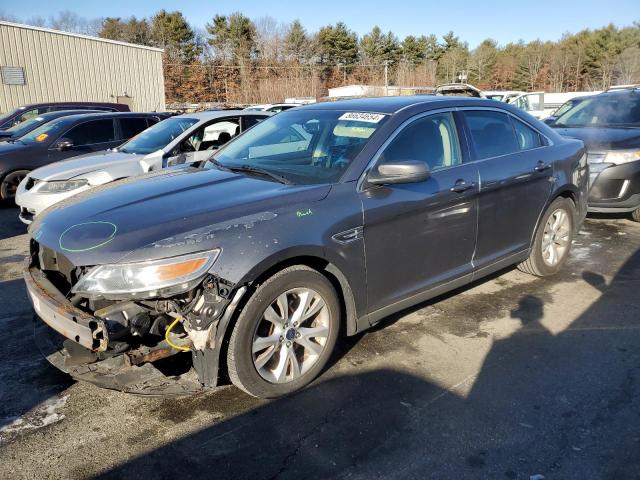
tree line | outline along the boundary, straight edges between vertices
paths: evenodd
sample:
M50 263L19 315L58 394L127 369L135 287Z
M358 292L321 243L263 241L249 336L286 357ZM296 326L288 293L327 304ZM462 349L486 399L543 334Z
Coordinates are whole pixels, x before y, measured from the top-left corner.
M464 79L482 89L566 91L601 90L615 84L640 83L640 21L625 27L609 25L593 30L586 29L573 34L567 33L558 41L519 41L501 45L489 37L473 49L453 31L439 38L432 34L399 38L392 32L384 32L376 25L364 36L359 36L341 21L310 33L298 19L286 25L268 16L253 20L242 14L216 15L202 29L191 26L181 12L161 10L148 18L131 18L110 17L89 21L72 13L62 12L56 17L31 19L31 23L96 35L103 38L163 48L166 101L250 103L254 102L281 101L288 96L324 96L330 87L351 83L381 85L385 80L385 65L389 83L404 86L430 86Z

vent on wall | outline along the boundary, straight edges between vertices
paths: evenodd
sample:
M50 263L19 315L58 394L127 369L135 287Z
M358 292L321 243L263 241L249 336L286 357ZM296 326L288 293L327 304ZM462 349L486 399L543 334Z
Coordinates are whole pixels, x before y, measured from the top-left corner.
M6 85L26 85L24 70L22 67L1 66L2 83Z

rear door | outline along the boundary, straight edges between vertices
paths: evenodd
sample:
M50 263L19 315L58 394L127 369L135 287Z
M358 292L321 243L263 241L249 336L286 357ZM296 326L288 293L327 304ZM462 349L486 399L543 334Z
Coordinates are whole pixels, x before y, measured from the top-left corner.
M487 110L467 110L463 112L474 158L478 167L480 178L478 236L474 262L475 268L481 268L496 261L525 250L529 247L537 221L552 192L553 164L548 154L547 140L531 126L502 111Z
M421 292L471 272L476 237L477 215L478 174L476 164L463 162L463 147L458 139L463 138L451 112L439 112L420 116L404 125L383 149L377 160L377 164L410 160L425 161L431 170L430 178L423 182L382 186L369 186L361 192L364 214L364 236L366 252L367 286L370 313L411 297Z
M59 137L50 147L48 157L50 162L56 161L87 153L104 150L118 146L122 142L116 138L115 126L113 118L105 118L103 119L89 120L72 127ZM71 147L64 149L57 148L62 141L67 141L71 142Z

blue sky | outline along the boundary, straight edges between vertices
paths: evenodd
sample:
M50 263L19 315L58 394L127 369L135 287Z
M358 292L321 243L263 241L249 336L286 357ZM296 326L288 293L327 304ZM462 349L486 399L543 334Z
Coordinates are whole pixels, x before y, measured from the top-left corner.
M503 44L520 39L529 40L556 40L565 32L575 32L585 28L596 28L612 23L622 27L640 19L640 0L582 0L496 1L460 0L435 2L431 0L364 1L332 0L313 1L251 0L219 1L189 0L180 2L159 0L112 0L104 2L81 0L1 0L0 12L25 20L34 15L47 17L63 10L69 10L86 17L119 16L148 16L160 9L181 10L191 23L201 27L217 13L226 14L239 11L254 19L268 15L284 22L299 18L310 32L326 24L342 21L361 36L377 24L384 30L391 30L401 38L409 34L419 35L433 33L440 36L451 29L473 47L488 36Z

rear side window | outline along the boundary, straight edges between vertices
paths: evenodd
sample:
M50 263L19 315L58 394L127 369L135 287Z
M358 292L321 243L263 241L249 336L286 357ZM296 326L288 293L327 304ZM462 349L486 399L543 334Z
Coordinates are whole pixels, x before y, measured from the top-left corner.
M520 146L514 133L514 130L507 114L493 111L466 111L464 115L471 134L472 140L475 150L478 159L484 159L508 154L520 151Z
M248 116L244 116L243 118L244 126L244 130L246 130L268 117Z
M543 145L542 139L539 133L519 120L511 118L518 143L521 150L527 150L539 147Z
M121 118L119 119L122 131L122 138L127 139L131 138L144 130L148 127L146 118Z
M406 126L395 138L384 151L381 157L381 163L388 163L412 160L425 162L432 171L456 165L461 163L460 149L454 120L451 113L441 113L427 116L419 119Z
M114 125L112 119L106 119L102 120L96 120L83 123L69 130L63 137L71 140L75 146L96 144L114 141L115 139Z

